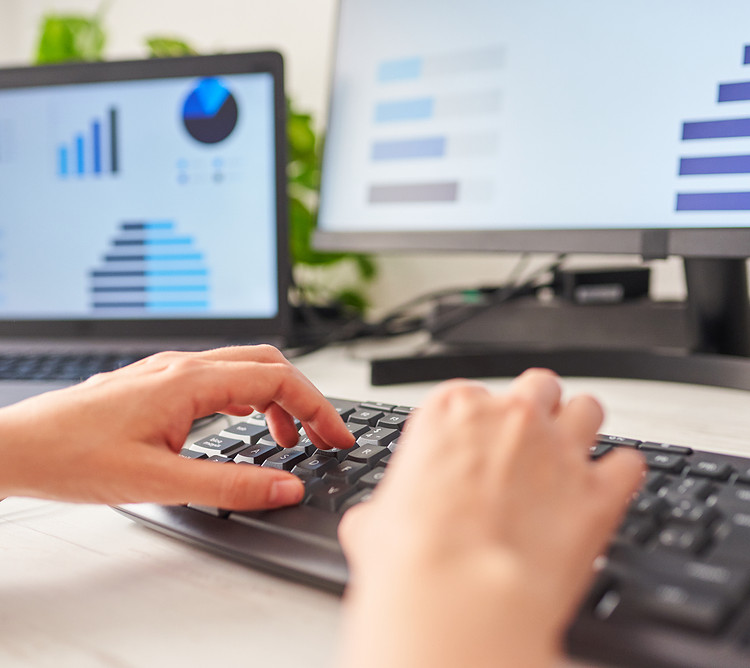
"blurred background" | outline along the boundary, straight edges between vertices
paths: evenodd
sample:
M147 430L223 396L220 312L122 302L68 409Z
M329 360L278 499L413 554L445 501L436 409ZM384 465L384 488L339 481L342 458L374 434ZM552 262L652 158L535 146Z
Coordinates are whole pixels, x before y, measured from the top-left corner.
M335 31L337 0L131 0L0 0L0 66L25 65L37 61L45 16L80 16L100 20L105 38L100 56L108 60L147 57L153 52L146 41L156 36L188 45L199 53L208 53L272 49L282 51L286 61L287 91L294 108L304 120L309 114L309 124L319 137L324 133L327 108L328 83ZM368 316L373 317L411 297L437 288L501 283L516 264L517 256L491 254L425 255L379 255L373 258L374 272L364 271L356 264L338 263L333 267L300 266L305 281L338 284L348 288L353 282L367 304ZM680 298L685 295L681 263L669 260L652 263L652 295L657 298ZM568 263L575 266L591 266L635 263L638 258L588 256L570 258ZM550 259L541 257L533 260L543 263Z

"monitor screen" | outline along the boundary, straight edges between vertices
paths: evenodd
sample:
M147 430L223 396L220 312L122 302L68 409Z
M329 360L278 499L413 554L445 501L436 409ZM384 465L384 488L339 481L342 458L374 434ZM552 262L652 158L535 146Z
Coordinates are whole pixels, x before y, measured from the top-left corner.
M175 61L46 68L37 76L33 69L9 71L0 79L0 320L215 320L273 320L281 311L277 217L276 117L279 85L270 71L260 71L252 55Z
M740 229L750 227L750 5L744 0L633 0L619 3L584 0L466 0L462 2L342 0L324 163L318 241L323 247L360 246L358 238L377 248L457 246L517 250L640 251L642 230ZM705 235L692 237L696 244L712 243ZM515 232L516 236L492 237L494 232Z

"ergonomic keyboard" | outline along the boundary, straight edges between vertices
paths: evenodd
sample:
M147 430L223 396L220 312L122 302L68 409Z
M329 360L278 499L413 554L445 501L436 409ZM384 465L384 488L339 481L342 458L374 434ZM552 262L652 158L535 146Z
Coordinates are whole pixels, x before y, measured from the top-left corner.
M108 354L44 353L38 354L0 354L0 380L49 380L78 381L83 380L97 373L111 371L136 361L147 354Z
M638 448L647 460L649 472L605 555L599 559L597 575L566 637L571 656L605 665L645 668L735 668L750 666L750 459L699 451L683 446L600 434L589 455L595 460L616 448ZM296 448L282 449L270 438L263 414L256 413L217 433L187 443L181 456L207 459L229 465L259 465L291 471L305 481L306 493L302 505L272 511L232 512L212 507L141 504L121 506L118 510L148 526L252 566L330 590L342 592L347 580L346 563L337 540L337 526L345 510L368 499L384 475L412 408L377 402L331 400L358 440L351 450L319 451L303 433Z

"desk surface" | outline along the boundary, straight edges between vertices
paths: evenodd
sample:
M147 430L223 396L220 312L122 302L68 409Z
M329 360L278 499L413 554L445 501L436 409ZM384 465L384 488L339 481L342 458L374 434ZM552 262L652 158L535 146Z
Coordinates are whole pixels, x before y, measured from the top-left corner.
M224 560L134 524L109 508L10 498L0 502L0 596L0 666L110 666L127 667L165 665L195 666L216 665L267 665L312 668L332 665L340 600L332 595L272 577ZM750 397L746 392L674 384L604 379L571 379L565 383L570 392L591 392L602 400L608 412L604 430L622 435L683 444L703 449L750 454L746 436L750 431ZM433 384L418 384L374 388L368 384L369 365L346 349L330 349L301 360L296 364L329 396L392 401L417 406ZM488 382L495 390L507 386L508 379Z

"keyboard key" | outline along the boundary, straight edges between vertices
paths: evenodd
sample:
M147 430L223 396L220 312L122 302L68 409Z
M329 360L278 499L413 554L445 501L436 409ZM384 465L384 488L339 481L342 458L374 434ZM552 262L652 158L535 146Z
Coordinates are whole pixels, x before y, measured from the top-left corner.
M380 466L373 469L360 478L359 485L362 487L374 488L381 482L385 475L386 471L385 467L380 467Z
M344 483L326 483L325 480L323 485L314 491L306 502L310 506L331 512L336 512L340 508L344 501L355 494L357 490L353 487Z
M416 410L414 407L400 406L396 406L393 410L394 413L400 414L408 416L412 414Z
M685 525L671 524L662 529L659 533L657 539L659 545L664 548L695 554L705 547L708 543L708 537L706 532L702 527Z
M283 470L290 471L300 462L307 458L307 454L304 450L300 450L295 448L284 449L272 455L263 461L262 466Z
M356 402L334 398L329 400L344 421L347 421L349 416L357 410L360 405Z
M592 460L596 460L600 458L612 450L613 446L609 444L603 443L598 443L590 447L589 452L589 456Z
M372 497L374 493L374 489L368 488L358 492L354 495L348 498L340 507L339 512L344 513L350 508L360 503L369 501Z
M691 461L690 467L689 471L690 475L707 477L715 480L719 480L723 481L727 480L733 471L729 464L705 459L696 459Z
M188 449L206 454L210 457L216 455L228 457L234 456L239 451L248 445L243 441L237 438L232 438L216 435L210 435L188 446Z
M206 459L207 455L204 453L191 450L188 448L184 448L180 451L179 455L184 458L191 459Z
M324 476L325 481L330 483L337 482L352 485L363 475L369 470L366 464L347 460L339 463L333 468L327 471Z
M369 468L373 468L378 461L390 453L388 449L384 447L372 446L364 446L354 449L347 458L347 462L349 460L366 464Z
M267 427L247 422L239 422L223 430L219 435L229 438L239 439L249 445L257 443L262 437L268 435L269 431Z
M681 472L685 465L685 458L681 456L654 452L645 451L645 455L647 464L650 469L672 472L677 473Z
M387 414L378 421L377 426L395 429L402 430L408 420L408 416L392 413L391 414Z
M371 409L377 411L381 411L387 413L392 412L396 406L392 404L381 402L376 402L369 401L361 403L361 408L366 409Z
M362 424L371 426L375 426L380 419L384 416L383 412L372 409L360 409L351 414L348 421L352 423Z
M312 477L322 477L326 471L336 467L336 459L314 455L298 463L292 470L293 473L301 478Z
M618 436L603 434L598 434L596 438L598 443L604 443L616 446L625 447L631 447L636 448L641 444L641 440L626 438Z
M349 421L346 425L347 429L351 432L355 439L365 433L369 432L369 426L365 424L354 423Z
M374 445L375 446L385 447L400 436L399 430L381 427L376 427L357 437L357 444L360 446Z
M260 465L271 456L281 451L281 448L276 445L264 444L258 443L258 444L248 447L238 452L234 457L235 463L243 463L247 464Z
M675 445L667 443L660 443L649 441L640 444L638 447L643 450L659 451L681 455L689 455L693 453L692 449L688 447Z

